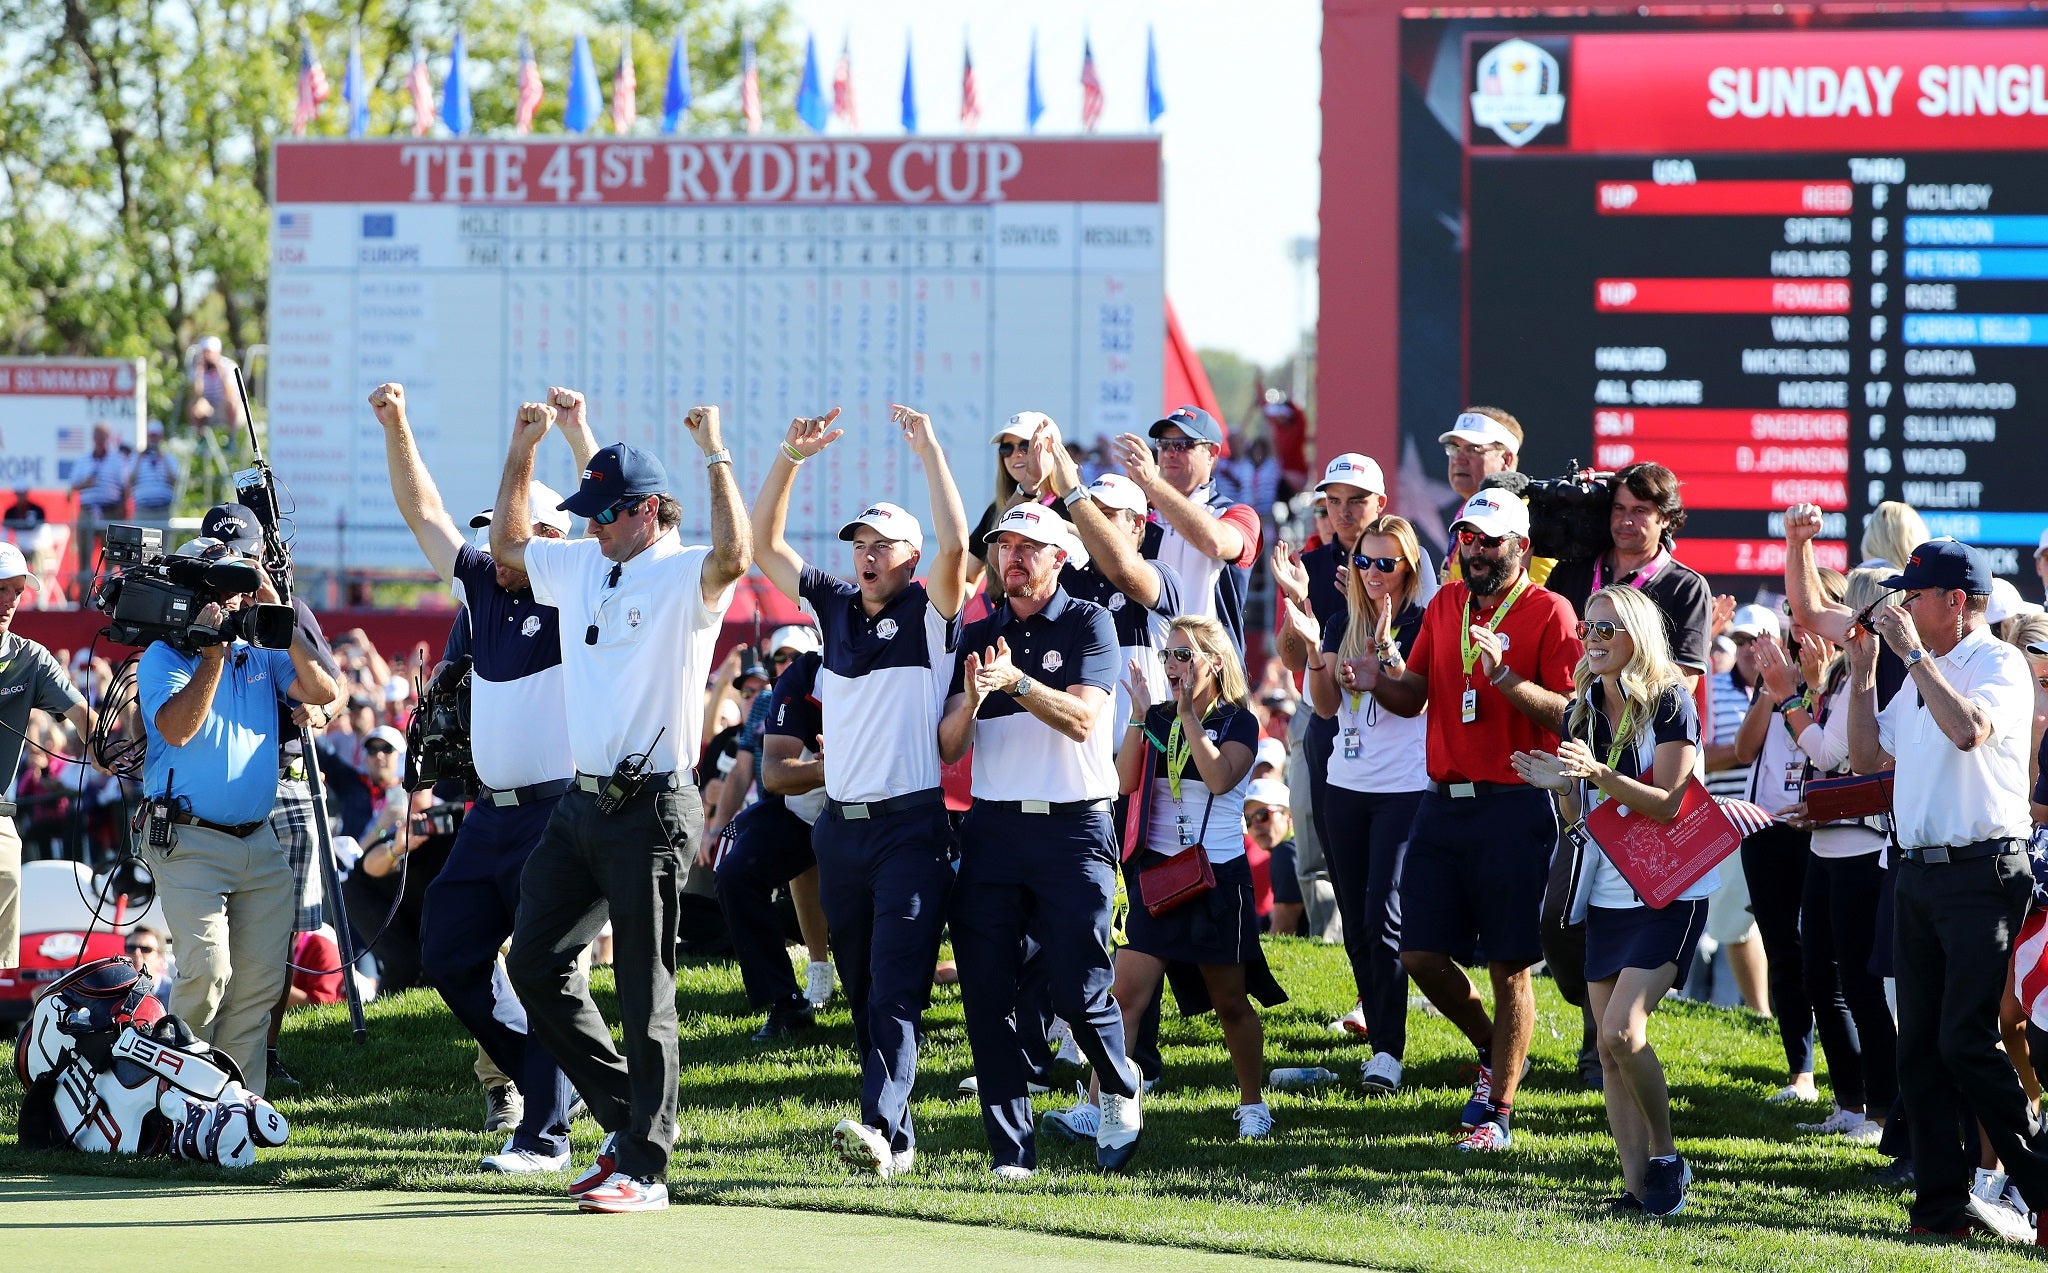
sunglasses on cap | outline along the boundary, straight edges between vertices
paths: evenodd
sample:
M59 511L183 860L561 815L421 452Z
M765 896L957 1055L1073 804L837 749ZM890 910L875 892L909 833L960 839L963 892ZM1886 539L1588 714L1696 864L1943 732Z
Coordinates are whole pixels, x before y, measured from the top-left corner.
M1189 648L1168 648L1157 651L1162 663L1173 662L1188 664L1194 661L1197 652Z
M1373 557L1357 554L1351 557L1352 564L1359 569L1375 569L1382 573L1392 573L1403 563L1404 559L1395 557Z
M1459 543L1464 546L1479 546L1488 550L1500 549L1508 538L1504 536L1489 536L1472 529L1461 529L1456 532Z
M590 517L591 522L597 525L612 525L627 510L633 508L649 497L643 495L628 497L621 500L610 507Z
M1575 627L1576 636L1582 641L1593 635L1603 641L1611 641L1616 634L1628 632L1625 626L1611 621L1596 621L1580 620Z
M365 743L364 750L367 755L386 756L395 754L395 749L391 744L379 741Z

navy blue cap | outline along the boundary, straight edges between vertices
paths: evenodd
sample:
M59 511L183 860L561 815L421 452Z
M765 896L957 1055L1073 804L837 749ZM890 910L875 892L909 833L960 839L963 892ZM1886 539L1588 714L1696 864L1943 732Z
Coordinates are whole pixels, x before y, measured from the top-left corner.
M211 507L202 519L200 536L220 541L236 553L247 555L260 555L263 551L262 528L255 514L247 507L238 503L224 503Z
M598 450L583 471L578 489L558 505L559 509L587 519L627 499L668 493L668 478L665 467L655 455L629 444L617 443Z
M1913 550L1904 569L1881 584L1884 589L1908 591L1924 589L1961 590L1970 595L1992 593L1993 573L1987 558L1979 550L1952 539L1937 539L1922 544Z
M1189 438L1222 446L1223 436L1221 426L1205 411L1195 406L1181 406L1154 423L1149 430L1150 437L1159 438L1167 427L1177 427Z

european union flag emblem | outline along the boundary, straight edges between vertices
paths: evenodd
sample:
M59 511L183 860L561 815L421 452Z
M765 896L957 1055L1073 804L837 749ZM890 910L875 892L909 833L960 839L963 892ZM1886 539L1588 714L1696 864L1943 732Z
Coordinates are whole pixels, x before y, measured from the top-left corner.
M380 214L364 214L362 218L362 237L367 239L372 238L395 238L395 214L382 213Z

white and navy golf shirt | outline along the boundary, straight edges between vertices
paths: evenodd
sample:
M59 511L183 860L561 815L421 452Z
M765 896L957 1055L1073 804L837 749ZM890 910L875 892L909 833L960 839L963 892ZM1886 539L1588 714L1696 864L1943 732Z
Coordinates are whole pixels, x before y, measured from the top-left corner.
M832 754L826 772L826 793L840 803L864 803L936 789L941 783L937 735L960 629L959 616L941 616L922 583L912 581L876 615L867 614L856 586L806 563L800 577L800 595L818 620L823 649L817 688Z
M1077 742L1031 714L1026 701L1006 692L993 692L984 699L976 713L971 790L976 799L1005 801L1038 800L1058 803L1115 798L1119 785L1115 765L1116 726L1113 694L1101 703L1086 741ZM1035 615L1019 619L1006 602L964 630L955 662L950 693L963 692L966 653L987 651L1001 639L1007 643L1013 665L1041 691L1069 692L1080 685L1093 685L1109 693L1119 682L1115 626L1106 607L1068 596L1060 587Z
M479 780L494 790L509 790L573 777L557 609L539 601L532 591L509 592L497 583L493 557L465 543L458 551L452 571L453 589L469 610L472 665L472 753Z
M790 663L776 680L771 695L765 735L796 738L802 745L799 760L815 759L823 731L822 707L816 695L817 681L822 662L819 652L807 652ZM796 795L765 794L762 802L778 799L789 812L807 824L814 824L824 810L825 792L822 787Z
M1113 696L1118 722L1129 718L1130 698L1124 682L1126 670L1134 660L1142 668L1154 702L1168 694L1163 667L1155 652L1163 646L1173 618L1182 613L1182 590L1178 574L1163 562L1147 560L1143 564L1155 573L1158 580L1158 598L1151 607L1144 606L1115 587L1092 563L1087 567L1063 566L1059 585L1070 597L1102 605L1109 613L1113 625L1118 653Z
M1147 536L1145 555L1172 568L1182 586L1183 613L1218 619L1229 634L1241 658L1244 650L1244 612L1251 567L1257 562L1261 541L1259 514L1248 505L1234 502L1210 483L1189 496L1190 501L1239 530L1243 545L1240 555L1227 562L1208 556L1155 510L1152 515L1161 532L1156 544Z

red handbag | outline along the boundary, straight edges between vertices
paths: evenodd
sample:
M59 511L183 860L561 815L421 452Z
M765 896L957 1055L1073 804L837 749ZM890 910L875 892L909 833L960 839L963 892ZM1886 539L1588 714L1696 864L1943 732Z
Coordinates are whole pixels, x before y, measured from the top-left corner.
M1157 919L1204 896L1216 887L1216 878L1205 848L1198 843L1140 872L1140 894L1149 914Z

